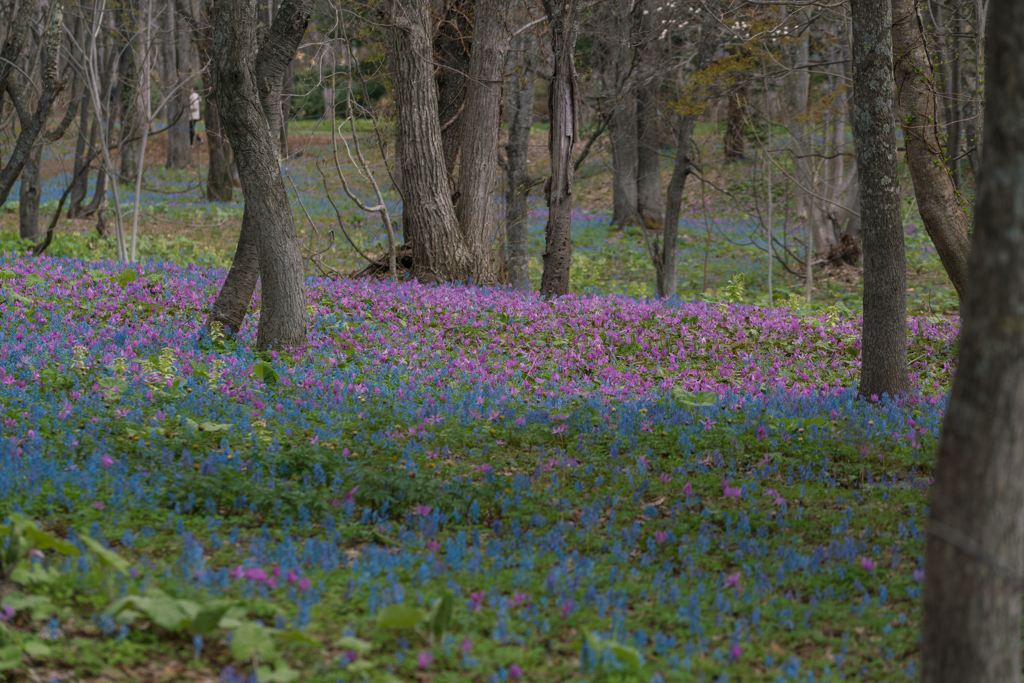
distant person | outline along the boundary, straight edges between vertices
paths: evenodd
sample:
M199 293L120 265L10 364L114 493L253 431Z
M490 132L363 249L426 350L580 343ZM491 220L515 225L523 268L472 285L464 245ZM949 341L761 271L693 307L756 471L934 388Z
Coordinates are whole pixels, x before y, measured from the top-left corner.
M201 98L197 91L197 87L193 87L190 96L189 128L190 138L190 147L196 140L202 145L202 141L195 131L196 124L200 119L200 108Z

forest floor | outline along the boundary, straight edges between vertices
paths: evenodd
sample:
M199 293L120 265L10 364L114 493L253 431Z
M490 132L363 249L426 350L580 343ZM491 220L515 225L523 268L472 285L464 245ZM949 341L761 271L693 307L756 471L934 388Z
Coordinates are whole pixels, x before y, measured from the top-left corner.
M574 217L574 294L550 303L531 293L310 276L310 344L292 352L255 353L255 314L234 340L199 334L238 229L241 203L210 205L200 200L201 168L169 173L153 167L147 175L140 264L116 263L108 240L62 223L49 259L26 258L11 235L0 241L0 512L4 576L0 576L0 679L44 681L494 681L892 681L916 679L927 493L957 350L958 325L937 258L919 229L906 232L913 315L907 322L913 393L867 402L856 396L860 349L859 276L817 277L811 307L802 302L802 283L777 266L775 307L766 307L762 254L737 198L703 192L695 182L688 192L679 302L654 301L642 233L609 228L607 214L580 207ZM326 232L334 215L314 163L324 144L310 136L303 156L288 164L297 220ZM346 225L361 248L382 249L379 223L340 203ZM579 196L607 198L608 174L599 153L580 170ZM718 185L740 186L753 162L704 171ZM330 263L344 272L360 267L359 259L339 246ZM531 235L539 248L545 210L537 199ZM533 141L543 155L543 131Z

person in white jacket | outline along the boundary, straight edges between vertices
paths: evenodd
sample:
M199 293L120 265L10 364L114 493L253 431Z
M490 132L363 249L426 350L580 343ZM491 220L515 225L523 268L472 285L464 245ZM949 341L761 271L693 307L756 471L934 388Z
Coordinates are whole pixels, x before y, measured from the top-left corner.
M190 95L189 127L190 137L190 147L196 140L202 145L202 140L197 136L195 131L196 123L201 118L200 109L201 98L194 86Z

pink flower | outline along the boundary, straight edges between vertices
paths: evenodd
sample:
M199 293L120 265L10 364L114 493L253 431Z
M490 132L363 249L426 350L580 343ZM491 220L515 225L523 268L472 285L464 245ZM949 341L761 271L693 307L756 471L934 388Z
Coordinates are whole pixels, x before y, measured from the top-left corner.
M260 568L254 567L246 569L244 575L246 579L257 582L264 582L268 579L266 572Z
M572 612L574 607L574 603L572 599L568 599L562 602L561 609L561 613L563 619L567 617Z
M742 497L742 488L730 486L729 481L724 478L721 482L723 488L723 492L726 498L733 497L738 499Z
M15 616L16 612L13 608L5 604L0 609L0 621L7 622Z
M733 661L738 660L741 656L743 651L741 646L737 643L738 644L733 644L730 650L730 656Z
M475 613L481 612L482 607L482 603L486 596L486 593L482 591L476 592L470 594L471 609Z
M683 487L682 492L685 496L690 496L693 490L692 485L688 480Z
M432 665L434 658L431 652L425 650L418 652L417 659L417 664L420 669L426 670Z
M420 505L415 508L415 514L422 516L428 516L432 510L432 506L426 506Z
M101 459L101 463L104 468L109 468L114 464L114 460L108 455L104 455Z
M472 648L472 642L470 638L466 638L459 644L459 648L460 652L464 655L468 655Z
M666 473L662 473L659 477L660 481L664 483L669 483L672 481L672 477Z
M103 502L99 501L94 501L91 506L98 510L104 510L105 506Z
M478 467L478 471L485 474L493 472L493 467L489 464L484 464L479 466Z
M425 545L426 549L431 551L435 551L439 549L441 545L434 539L430 539Z
M230 572L229 571L229 576L236 579L241 578L245 575L245 568L240 565L239 566Z
M727 575L726 579L727 578L725 586L727 588L735 587L739 587L741 578L741 574L737 572L737 573L731 575Z
M563 423L556 426L552 429L552 434L556 435L561 434L567 431L567 424Z
M660 530L659 531L655 531L654 536L655 541L660 544L660 543L664 543L667 539L667 532Z
M311 586L311 580L307 577L302 577L298 583L298 588L302 591L308 590Z
M354 496L360 487L357 485L347 492L344 497L343 502L350 502L350 501L354 502Z
M266 584L268 588L272 589L276 589L277 587L277 582L275 578L274 577L270 577L266 580Z
M281 571L280 565L276 564L275 564L272 571L272 575L275 579L280 577L282 572Z
M508 670L509 678L513 680L518 680L523 674L523 670L517 663L513 663Z
M870 572L874 571L876 567L876 563L871 558L865 557L861 557L861 567Z
M925 575L923 570L919 569L915 569L913 573L913 579L919 582L923 580Z
M521 604L528 603L530 599L529 595L517 590L514 592L512 597L510 601L510 606L514 608L515 607Z
M286 573L286 581L289 583L294 583L298 581L299 577L296 572L292 570L288 570Z

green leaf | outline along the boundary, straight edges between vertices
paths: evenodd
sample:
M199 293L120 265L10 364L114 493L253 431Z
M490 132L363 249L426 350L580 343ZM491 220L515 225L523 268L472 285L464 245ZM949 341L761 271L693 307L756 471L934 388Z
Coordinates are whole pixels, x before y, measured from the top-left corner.
M45 619L54 613L57 609L49 597L38 595L28 595L19 593L7 596L3 600L3 604L7 605L18 612L27 610L31 611L31 616L33 620L40 620Z
M270 659L274 654L275 650L273 641L267 629L253 622L246 622L234 631L230 647L231 652L235 659L241 661L250 661L255 654L263 659Z
M129 562L114 552L106 548L100 543L84 533L80 533L79 538L84 545L96 555L101 565L111 568L123 575L128 573L130 566Z
M211 432L228 431L235 425L229 424L216 423L208 421L205 421L197 425L201 431Z
M361 655L365 655L373 650L373 644L367 641L353 637L346 636L338 639L334 644L336 648L353 651Z
M266 385L271 386L275 385L278 382L279 376L273 368L271 364L264 362L254 366L254 372L256 376L263 380Z
M318 647L321 645L319 641L302 632L294 630L290 630L276 634L276 638L279 642L292 644L297 643Z
M695 407L707 407L714 406L718 401L718 395L713 392L701 392L695 395L693 393L679 387L673 387L671 392L673 397L678 401L684 405Z
M105 377L99 379L97 383L104 392L111 396L115 395L126 390L128 386L126 380L118 377Z
M23 650L30 655L34 657L46 657L52 654L52 649L45 643L37 639L33 639L26 642L23 646Z
M427 614L423 609L402 604L394 604L386 607L379 612L377 616L377 622L379 627L386 629L404 629L411 628L426 619Z
M19 276L12 269L0 269L0 279L9 280L15 279Z
M44 284L45 280L39 275L35 273L32 273L24 277L25 284L32 285L39 285Z
M201 608L191 624L190 631L196 635L205 635L217 628L225 614L236 603L228 600L221 601L219 600L208 603Z
M453 597L450 591L445 591L442 596L434 601L427 620L430 631L437 640L441 639L448 629L450 624L453 611L454 603Z
M126 270L116 276L117 282L123 287L127 286L130 282L131 283L137 280L137 276L134 270Z
M257 674L257 680L261 683L291 683L299 678L299 671L293 669L283 660L276 660L273 671L268 667L263 666L259 667Z
M94 281L99 282L103 278L109 277L108 273L101 270L95 269L87 269L86 272Z

